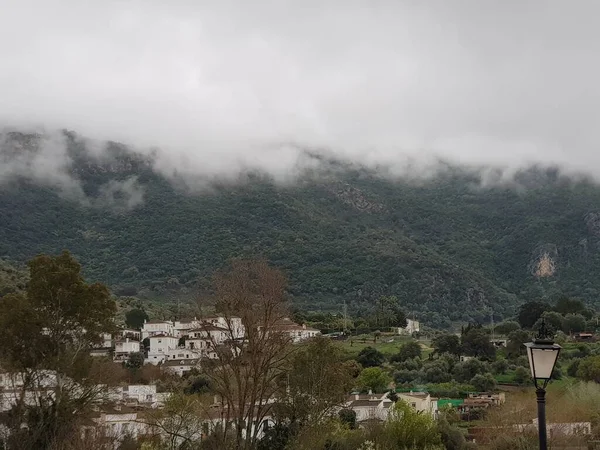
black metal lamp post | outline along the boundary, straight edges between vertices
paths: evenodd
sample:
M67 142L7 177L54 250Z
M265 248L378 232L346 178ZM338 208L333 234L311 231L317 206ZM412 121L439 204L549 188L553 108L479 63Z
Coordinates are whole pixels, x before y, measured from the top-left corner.
M539 446L540 450L547 450L547 435L545 411L545 397L547 385L552 375L561 347L553 342L553 336L542 321L538 334L533 341L525 344L532 376L536 389L538 412L538 420Z

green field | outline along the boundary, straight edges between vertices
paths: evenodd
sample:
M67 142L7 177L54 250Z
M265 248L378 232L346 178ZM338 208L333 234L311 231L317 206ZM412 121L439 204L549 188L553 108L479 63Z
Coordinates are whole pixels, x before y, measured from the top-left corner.
M382 335L374 342L373 336L364 335L364 343L363 340L363 336L354 336L343 341L336 341L336 343L350 355L354 357L363 349L367 347L373 347L388 357L397 353L402 345L406 342L413 340L414 339L408 336L390 335ZM423 351L422 357L425 358L433 351L429 346L430 342L428 341L420 340L419 343L421 344Z

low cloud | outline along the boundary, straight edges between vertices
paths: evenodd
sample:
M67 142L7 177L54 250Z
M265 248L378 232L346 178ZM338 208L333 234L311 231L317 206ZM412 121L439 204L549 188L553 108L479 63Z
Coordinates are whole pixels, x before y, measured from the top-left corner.
M442 160L469 166L488 165L512 171L527 164L560 165L568 171L600 174L598 103L600 96L600 28L596 25L600 4L594 1L565 2L561 0L506 2L477 2L462 0L344 2L246 1L200 2L189 0L166 2L156 0L84 2L73 0L0 0L0 99L0 125L22 128L70 129L97 142L120 141L146 153L159 148L155 167L163 173L188 177L233 177L240 169L263 169L282 181L292 180L299 169L315 162L305 156L305 149L322 152L372 167L383 167L393 175L435 174L436 161ZM11 171L29 173L37 163L47 172L35 176L66 191L77 188L63 170L70 159L51 142L42 159L0 169L0 181ZM114 187L105 187L109 198Z

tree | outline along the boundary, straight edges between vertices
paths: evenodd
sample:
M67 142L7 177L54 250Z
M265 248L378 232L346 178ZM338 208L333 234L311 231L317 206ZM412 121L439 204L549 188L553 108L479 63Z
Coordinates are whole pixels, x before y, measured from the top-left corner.
M529 332L522 330L515 330L508 335L507 352L510 357L517 357L525 354L525 347L522 345L525 343L531 341L531 336Z
M577 358L571 362L567 369L567 375L571 377L576 377L578 372L580 363L581 363L581 359Z
M163 442L168 450L176 450L184 448L199 448L196 446L200 443L203 426L209 425L210 428L205 430L208 434L215 433L221 424L216 425L204 419L210 415L210 399L203 399L202 397L186 395L179 393L172 394L166 403L164 408L149 410L146 417L146 422L153 428L159 431Z
M377 310L375 316L375 326L380 327L400 327L404 328L407 324L405 312L400 307L398 298L395 296L380 296L377 301Z
M87 407L99 398L104 389L98 383L109 384L115 367L111 361L110 366L91 359L89 351L92 346L101 342L102 334L112 332L116 306L105 286L99 283L87 284L81 274L81 265L66 251L58 256L40 255L28 262L30 280L25 293L11 294L0 298L0 365L19 379L20 394L5 424L12 431L11 437L14 441L10 448L37 448L40 441L51 446L72 438L78 434L77 423L84 415ZM36 406L28 406L25 400L25 392L34 393Z
M424 377L427 382L432 383L441 383L450 381L452 379L452 375L450 371L448 362L442 359L436 359L425 363L422 370L424 373Z
M579 366L577 370L577 377L586 381L593 381L600 384L600 356L591 356L580 360Z
M461 336L461 344L462 350L465 355L483 358L484 359L491 360L495 359L495 355L496 351L494 345L490 342L490 338L486 331L482 328L471 328Z
M476 375L484 373L487 369L485 364L481 361L475 358L473 358L463 362L459 363L455 365L454 370L454 378L459 382L463 383L467 383L471 381Z
M509 365L506 359L499 359L494 362L491 365L493 372L494 373L499 375L501 374L505 374L508 369Z
M566 314L563 320L562 329L565 333L581 332L585 330L586 323L584 315L579 314Z
M385 371L378 367L371 367L363 369L357 380L358 387L364 390L371 390L374 392L381 392L387 389L388 385L392 381L391 378Z
M204 323L201 328L206 327L206 336L211 342L211 348L217 355L217 359L207 359L203 366L213 392L221 399L225 407L223 421L224 425L216 435L219 447L226 448L230 445L237 449L251 449L256 447L261 427L252 424L261 424L274 407L270 400L281 390L282 377L286 372L289 355L292 349L289 334L279 331L277 326L287 315L286 278L280 271L271 267L263 260L233 260L228 267L216 273L213 279L214 307L225 321L225 339L220 339L218 334L209 333L211 323ZM238 339L243 330L244 340ZM234 442L228 441L232 433Z
M451 412L442 411L437 423L443 446L447 450L463 450L465 447L466 441L463 433L456 426L452 426L447 419Z
M579 299L574 298L572 299L566 296L561 296L557 301L553 309L557 312L562 315L573 314L580 314L587 309L586 308L583 302Z
M495 333L502 335L507 335L511 332L519 329L520 327L519 323L515 321L511 320L507 320L499 323L494 328Z
M146 321L149 319L148 315L143 309L135 308L128 311L125 315L125 321L126 325L130 328L137 329L141 329Z
M338 415L339 417L341 422L346 425L351 429L355 429L357 426L356 419L357 421L357 415L355 411L351 409L346 408L339 410Z
M456 355L460 355L461 351L460 346L460 341L459 337L453 334L445 334L435 337L432 341L432 345L436 354L448 353Z
M513 380L513 381L518 384L525 384L530 378L530 372L525 368L521 366L520 366L515 369Z
M422 349L419 343L415 341L409 341L401 346L398 353L390 358L390 362L402 362L411 359L417 358L421 358Z
M326 417L330 416L344 404L347 394L353 386L353 368L351 362L345 360L342 350L329 339L324 337L318 337L302 346L290 356L288 364L282 377L285 381L279 396L281 400L274 414L277 420L291 425L296 429L295 425L304 426L309 423L318 423Z
M547 303L535 301L531 301L526 303L521 306L518 315L518 321L522 328L526 328L528 329L532 328L536 321L541 317L543 313L552 309Z
M131 353L128 359L125 363L125 367L129 369L138 369L142 367L144 363L144 354L141 352L134 352L136 353Z
M497 383L495 379L492 374L488 372L489 373L475 375L470 381L470 384L474 386L478 391L483 392L490 392L496 390Z
M377 439L382 448L410 450L425 450L437 448L442 444L441 437L434 419L429 414L421 414L415 410L404 401L400 400L391 407L386 423Z
M366 368L380 366L385 360L385 356L379 351L372 347L369 346L362 349L357 356L356 361Z
M540 324L541 326L540 320L543 319L546 326L550 328L551 331L556 332L562 329L563 321L563 316L555 311L547 311L542 314L540 319L534 324L533 329L539 329Z

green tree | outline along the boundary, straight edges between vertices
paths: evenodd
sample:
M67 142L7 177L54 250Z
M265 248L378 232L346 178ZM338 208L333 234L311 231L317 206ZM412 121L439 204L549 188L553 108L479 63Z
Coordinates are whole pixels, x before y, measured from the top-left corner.
M550 330L556 332L562 329L563 321L563 316L559 313L555 311L547 311L542 314L540 319L534 324L533 329L538 329L541 324L541 319L543 319L546 326L550 328Z
M524 330L515 330L508 335L508 340L506 349L508 354L511 358L515 358L526 353L525 347L522 345L525 343L531 341L531 334Z
M570 298L566 296L561 296L557 301L553 309L562 315L573 314L580 314L587 309L586 308L583 302L579 299L574 298Z
M379 351L372 347L369 346L362 349L357 356L356 361L360 363L364 368L380 366L385 360L385 356Z
M600 384L600 356L591 356L581 360L577 372L577 377L583 380L588 381L593 381Z
M580 363L581 363L581 359L577 358L571 362L567 369L567 375L571 377L576 377L578 372Z
M527 383L530 379L530 371L522 366L518 366L515 370L513 378L513 381L518 384L523 384Z
M490 392L496 390L497 383L495 379L492 374L488 372L489 373L475 375L470 381L470 384L474 386L478 391L483 392Z
M141 352L137 352L130 354L130 355L128 359L125 363L125 367L129 369L138 369L142 367L144 363L144 354Z
M148 314L143 310L138 308L134 308L126 312L125 317L125 322L128 327L135 329L141 329L146 321L149 319Z
M449 363L443 359L437 359L424 363L422 371L423 371L425 380L430 383L442 383L450 381L452 378L452 374L449 369Z
M563 320L562 326L562 330L566 333L580 332L585 330L586 323L584 315L578 314L566 314Z
M409 341L401 346L398 353L390 358L390 362L404 362L404 361L416 358L421 358L422 349L419 343L415 341Z
M509 365L506 359L499 359L497 360L491 364L491 367L493 371L493 373L498 374L505 374L509 367Z
M520 329L520 326L518 322L512 320L509 320L498 323L494 328L494 330L496 334L505 335L505 336L509 334L511 332Z
M518 315L518 321L522 328L526 328L528 329L532 328L536 321L541 317L543 313L552 309L550 305L546 303L537 301L532 301L524 304L520 307Z
M441 447L442 443L441 436L435 421L429 414L421 414L409 406L406 402L400 400L391 407L388 418L378 439L381 444L382 448L388 449L417 450L427 450Z
M490 341L490 337L483 328L471 328L461 336L461 346L462 350L465 355L478 357L489 360L494 360L496 351L494 346Z
M461 351L460 345L460 341L459 337L453 334L443 334L436 337L432 340L432 346L436 354L448 353L456 355L460 355Z
M443 445L446 450L463 450L466 444L466 440L463 433L459 428L450 424L446 417L449 413L442 412L437 422L438 428Z
M338 414L340 421L351 429L355 429L357 426L357 415L355 411L351 409L345 408L339 411Z
M487 369L486 364L476 358L472 358L464 362L459 363L454 366L454 378L459 382L463 383L467 383L474 377L478 374L486 373Z
M101 393L99 383L108 384L115 365L106 368L106 374L98 371L104 367L100 361L91 360L89 349L102 341L102 334L112 332L116 306L105 286L99 283L87 284L81 274L81 265L66 251L57 256L39 255L28 263L30 278L26 291L18 294L11 294L0 298L0 364L4 369L21 374L22 392L4 424L12 431L11 436L16 448L39 448L40 442L51 447L78 437L78 422ZM57 377L51 389L41 389L40 384L47 376L49 370ZM35 406L28 406L25 402L25 391L35 394Z
M392 381L390 376L383 370L379 367L369 367L362 370L357 380L358 387L364 390L371 390L374 392L381 392L386 390L390 382Z

